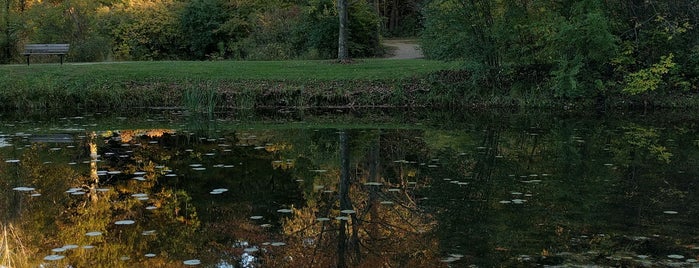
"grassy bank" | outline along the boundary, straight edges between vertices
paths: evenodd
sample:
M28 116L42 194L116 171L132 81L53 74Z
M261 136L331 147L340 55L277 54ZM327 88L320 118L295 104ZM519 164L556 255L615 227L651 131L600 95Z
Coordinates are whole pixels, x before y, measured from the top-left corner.
M611 92L605 96L571 99L554 98L551 90L542 87L502 85L497 89L474 81L468 73L458 70L459 64L416 59L410 60L371 59L358 60L352 64L337 64L331 61L283 61L143 62L87 63L20 65L0 65L0 110L20 112L70 112L82 109L105 111L147 107L184 108L192 111L209 112L231 109L276 108L351 107L536 107L567 109L594 109L612 107L698 107L699 101L696 94L673 95L653 93L631 96ZM524 78L510 78L510 81L520 81Z
M186 80L237 81L245 80L296 81L312 81L400 79L416 75L428 73L438 70L453 68L457 64L417 59L410 60L369 59L367 60L356 60L354 64L337 64L333 61L168 61L134 62L85 63L49 64L21 65L0 65L0 70L3 75L2 82L18 80L41 83L50 80L81 82L92 82L109 81L116 82L139 81L165 81L176 82Z
M369 60L358 60L352 64L337 64L331 61L265 61L167 62L73 63L66 64L8 65L0 66L0 105L3 110L101 109L137 107L165 107L196 106L200 108L246 108L281 105L308 106L359 105L353 98L363 98L370 101L361 105L386 105L386 98L392 96L395 90L400 90L406 82L440 70L456 68L457 64L423 60L403 60L373 59ZM363 96L357 96L359 91L370 92ZM375 99L378 93L384 97Z

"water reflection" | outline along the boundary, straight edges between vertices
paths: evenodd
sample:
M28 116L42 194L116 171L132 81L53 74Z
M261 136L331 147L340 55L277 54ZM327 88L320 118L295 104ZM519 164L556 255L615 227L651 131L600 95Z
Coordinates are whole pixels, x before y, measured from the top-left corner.
M611 119L504 117L489 114L479 118L458 118L445 124L434 119L390 127L333 128L303 127L296 123L250 128L215 120L200 125L165 123L153 128L102 129L88 117L72 118L60 127L25 122L4 124L9 130L0 132L0 201L2 218L0 266L15 267L95 267L164 267L188 265L223 267L426 267L577 265L633 266L656 265L693 265L699 252L696 242L697 202L695 179L699 173L699 137L692 121L668 123L663 120L644 122Z

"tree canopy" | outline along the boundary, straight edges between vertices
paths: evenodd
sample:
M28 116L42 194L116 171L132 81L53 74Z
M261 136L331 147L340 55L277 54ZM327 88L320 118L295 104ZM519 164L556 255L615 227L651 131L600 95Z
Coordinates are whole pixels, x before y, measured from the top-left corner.
M475 73L487 73L491 85L506 91L512 89L506 77L524 80L533 74L544 74L540 86L550 89L556 96L571 97L600 94L609 88L620 88L623 92L634 94L655 90L659 88L686 91L699 89L699 67L697 59L699 55L699 32L695 29L699 22L699 3L695 0L670 1L596 0L572 1L486 1L431 0L426 6L425 12L426 18L422 41L425 54L431 58L462 61Z
M279 59L319 59L336 57L338 52L338 9L334 0L309 0L239 1L217 0L112 0L96 1L88 0L22 1L4 0L4 7L0 19L0 28L3 33L0 37L0 62L17 62L24 43L70 43L72 47L70 58L75 61L128 60L173 60L240 59L262 60ZM370 57L380 55L382 50L379 44L380 14L373 3L362 1L351 1L348 7L349 20L347 49L351 57Z

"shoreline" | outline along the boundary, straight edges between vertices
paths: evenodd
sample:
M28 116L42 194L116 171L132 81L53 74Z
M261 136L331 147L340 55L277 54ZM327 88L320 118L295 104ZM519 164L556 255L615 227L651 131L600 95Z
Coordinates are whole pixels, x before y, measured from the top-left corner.
M352 64L331 64L327 61L231 62L130 62L115 64L71 64L63 65L42 64L27 66L0 66L0 84L4 85L0 93L0 111L27 113L70 113L81 110L107 111L146 107L181 108L189 111L206 113L245 109L388 108L471 109L531 109L612 111L642 109L693 109L699 107L699 94L688 92L672 92L654 91L632 96L611 90L596 95L573 98L557 98L552 91L538 87L523 88L507 85L517 78L512 76L499 89L472 83L469 73L457 70L458 64L424 60L369 59Z

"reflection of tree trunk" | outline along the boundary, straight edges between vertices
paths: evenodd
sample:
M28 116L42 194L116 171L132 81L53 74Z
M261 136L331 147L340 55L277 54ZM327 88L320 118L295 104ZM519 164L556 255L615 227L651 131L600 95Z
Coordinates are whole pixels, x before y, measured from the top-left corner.
M98 158L97 150L97 146L95 142L96 132L91 132L93 133L89 134L88 145L90 152L91 161L90 162L90 174L89 193L91 201L95 204L98 200L97 189L99 182L99 178L97 172L97 156Z
M499 131L489 127L486 132L483 140L481 146L485 148L485 153L479 156L474 168L473 173L474 179L483 185L495 186L491 183L492 178L492 174L496 164L496 155L498 155ZM493 192L497 190L491 187L484 187L481 196L476 196L475 199L482 200L486 200L493 196ZM488 210L488 202L481 202L481 211Z
M349 149L347 132L341 130L340 135L340 166L341 172L340 177L339 190L340 210L346 210L352 208L350 199L349 198L350 174ZM338 241L338 260L337 267L342 268L347 267L346 258L347 245L346 226L347 221L340 221L340 225Z
M372 223L368 230L370 237L380 237L378 225L374 222L377 222L379 218L379 213L378 209L380 200L378 200L378 187L371 187L369 191L369 203L370 209L369 211ZM368 162L369 164L369 174L368 181L373 182L378 182L379 172L380 157L381 133L379 133L375 144L371 146Z
M17 191L12 190L9 194L9 198L7 200L9 203L2 222L8 223L17 218L21 215L22 205L21 198L22 194ZM18 167L20 165L12 165L13 171L12 185L18 186L23 185L20 179Z
M352 207L349 198L349 188L350 184L349 177L349 147L348 143L347 132L341 130L340 135L340 185L339 189L340 199L340 210L351 209ZM347 221L342 221L341 219L339 234L337 241L337 267L342 268L347 267L347 261L345 257L347 250Z

